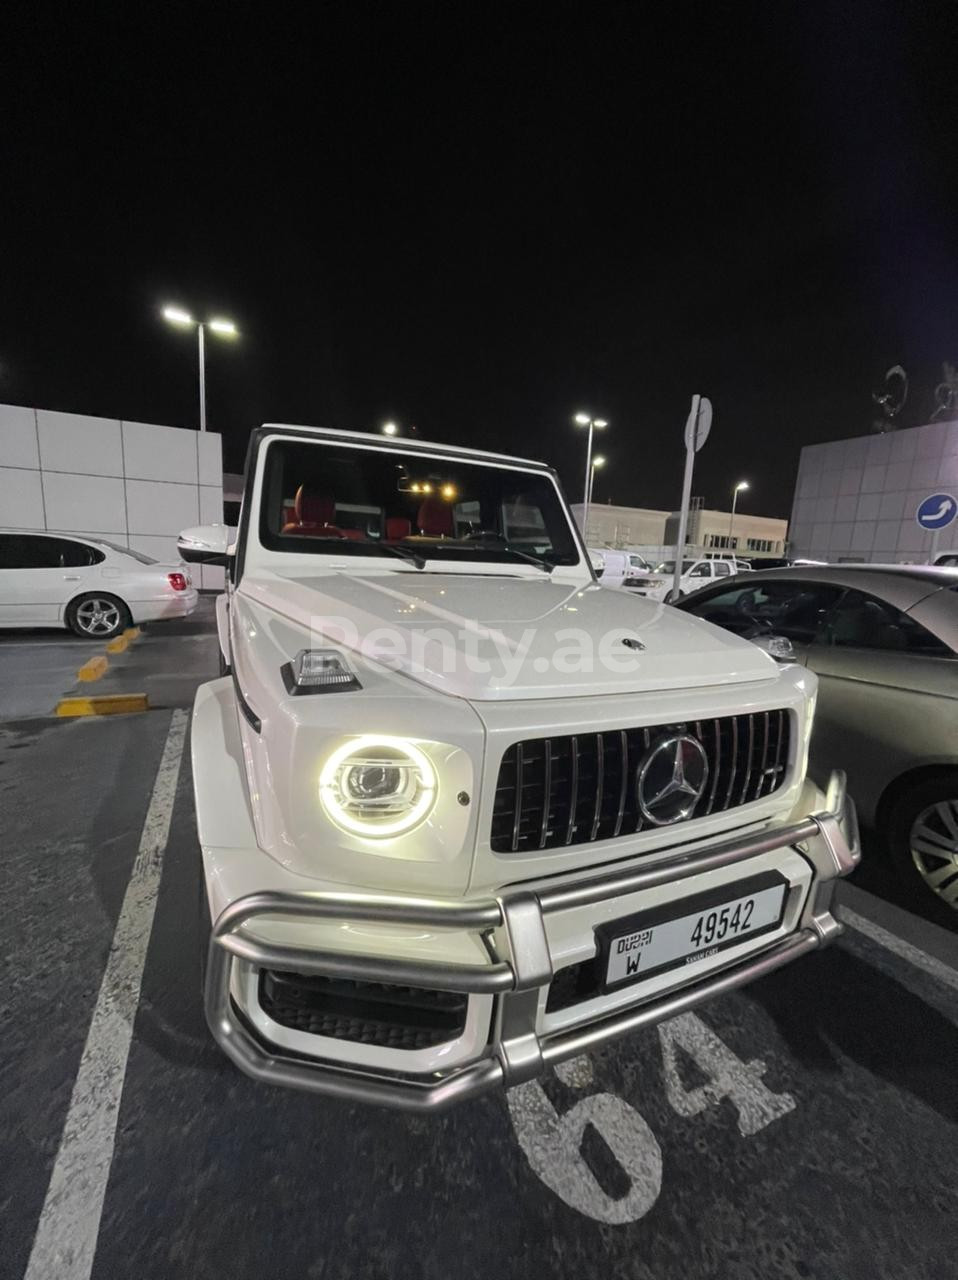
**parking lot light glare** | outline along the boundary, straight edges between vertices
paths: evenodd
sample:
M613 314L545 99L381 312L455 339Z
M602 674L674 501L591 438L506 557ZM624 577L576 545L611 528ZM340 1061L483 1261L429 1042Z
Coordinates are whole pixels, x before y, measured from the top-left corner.
M382 428L382 433L388 436L394 436L398 434L398 427L396 423L392 421L389 421L384 424Z
M192 326L194 321L191 314L180 308L173 306L165 306L162 312L164 318L171 323L186 326Z
M580 413L575 415L575 422L580 425L589 425L590 419L588 414Z
M235 324L231 321L219 318L215 318L209 321L209 328L213 331L221 335L228 336L237 336L237 330Z

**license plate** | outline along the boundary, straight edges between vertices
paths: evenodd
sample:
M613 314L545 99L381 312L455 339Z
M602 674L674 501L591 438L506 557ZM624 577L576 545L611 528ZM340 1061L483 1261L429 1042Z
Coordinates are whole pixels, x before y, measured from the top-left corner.
M598 929L600 972L604 972L604 986L606 990L711 956L744 940L776 929L782 921L788 884L779 874L768 872L733 885L614 922Z

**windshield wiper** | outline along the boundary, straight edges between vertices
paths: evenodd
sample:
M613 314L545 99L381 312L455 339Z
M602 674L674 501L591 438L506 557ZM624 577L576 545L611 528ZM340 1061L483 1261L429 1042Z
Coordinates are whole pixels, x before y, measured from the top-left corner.
M480 538L469 539L470 545L482 548L488 545L504 551L534 565L549 575L554 571L555 565L543 558L518 549L498 535L487 534Z
M411 549L394 544L389 544L371 539L362 539L362 544L373 546L386 553L391 554L412 564L419 570L423 570L426 565L426 559Z

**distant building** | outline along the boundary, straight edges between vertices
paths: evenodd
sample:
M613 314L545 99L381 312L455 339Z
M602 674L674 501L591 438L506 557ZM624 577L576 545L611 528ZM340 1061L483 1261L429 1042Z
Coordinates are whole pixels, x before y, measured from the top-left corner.
M710 555L726 554L730 551L747 558L779 557L785 554L788 524L785 520L736 511L731 541L729 535L731 513L702 508L700 499L693 499L686 539L688 548L695 554ZM678 534L679 513L661 510L592 503L589 510L586 544L597 549L605 546L634 549L644 554L666 556L675 546ZM578 524L582 526L582 504L573 504L572 509Z
M0 407L0 523L11 528L32 529L102 538L160 560L177 563L177 535L182 529L223 519L223 486L221 436L214 432L64 412L2 403ZM211 565L192 569L196 584L212 589L223 585L223 569Z
M632 547L660 545L664 542L665 525L669 515L667 511L593 503L590 506L586 543L591 546ZM573 504L572 509L579 527L582 527L583 504Z
M941 493L958 497L958 420L807 446L802 449L791 521L791 555L837 562L928 562L936 550L958 546L958 521L936 534L919 527L915 513L924 499Z
M708 509L692 510L690 517L687 538L687 545L702 548L706 554L715 552L732 553L748 558L781 557L785 555L788 523L785 519L759 516L737 510L734 516L734 526L730 537L731 512ZM674 545L678 537L679 513L671 513L666 523L665 542Z

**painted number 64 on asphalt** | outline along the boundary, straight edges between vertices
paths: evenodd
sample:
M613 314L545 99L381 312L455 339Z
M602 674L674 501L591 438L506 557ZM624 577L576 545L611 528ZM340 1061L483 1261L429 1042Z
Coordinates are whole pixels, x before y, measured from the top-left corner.
M506 1096L514 1130L534 1172L564 1203L598 1221L614 1225L638 1221L655 1205L661 1189L663 1168L661 1148L652 1130L639 1112L614 1093L589 1094L563 1113L558 1112L539 1083L534 1081L509 1091ZM658 1026L667 1099L679 1116L694 1116L728 1098L737 1112L739 1132L748 1138L796 1107L791 1094L771 1092L762 1082L766 1064L756 1059L743 1063L696 1014L686 1013ZM626 1194L614 1199L600 1185L582 1154L583 1137L589 1124L598 1131L618 1163L630 1187ZM592 1068L588 1058L577 1058L556 1069L565 1084L582 1089L592 1082ZM708 1078L708 1083L688 1090L679 1078L677 1048L689 1055Z

